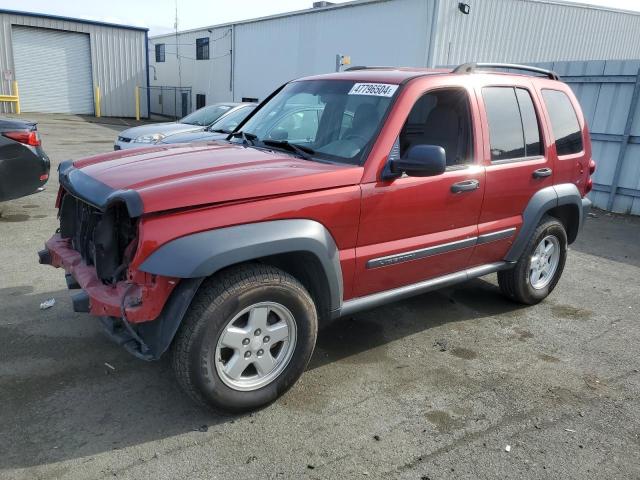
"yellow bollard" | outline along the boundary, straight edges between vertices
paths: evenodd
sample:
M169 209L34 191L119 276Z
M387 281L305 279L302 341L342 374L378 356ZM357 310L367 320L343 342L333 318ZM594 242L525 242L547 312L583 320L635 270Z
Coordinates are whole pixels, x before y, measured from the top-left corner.
M101 116L101 104L100 87L96 85L95 88L95 96L94 94L95 102L95 114L96 118L100 118Z
M15 113L20 115L21 111L19 95L19 91L18 84L16 80L14 80L13 83L13 94L15 97Z
M136 120L140 121L140 87L136 85L135 90L135 98L136 116Z

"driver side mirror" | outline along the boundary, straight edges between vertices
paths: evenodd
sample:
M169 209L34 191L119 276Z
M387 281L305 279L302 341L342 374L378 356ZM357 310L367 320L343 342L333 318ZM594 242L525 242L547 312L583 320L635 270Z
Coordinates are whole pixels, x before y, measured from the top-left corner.
M433 145L413 145L408 151L403 158L392 160L390 163L390 170L392 174L399 175L405 173L409 176L421 177L434 176L444 173L446 169L446 152L441 146Z

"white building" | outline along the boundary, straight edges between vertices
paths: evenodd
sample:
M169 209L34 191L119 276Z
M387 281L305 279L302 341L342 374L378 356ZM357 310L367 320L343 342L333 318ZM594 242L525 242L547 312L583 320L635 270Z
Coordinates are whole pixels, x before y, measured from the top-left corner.
M101 98L101 115L106 116L135 117L135 86L147 87L147 29L123 25L118 25L71 18L5 10L0 10L0 94L12 95L15 80L19 87L21 112L46 112L50 113L95 114L96 86ZM13 104L0 102L0 113L13 112Z
M421 66L455 65L469 61L484 62L545 62L549 61L640 58L640 14L554 0L360 0L336 5L316 1L315 8L279 15L185 31L173 34L150 38L151 85L184 87L183 96L164 98L164 113L173 108L189 110L197 106L227 100L262 99L281 84L296 77L335 71L337 54L349 55L353 65ZM158 108L156 96L152 103L152 111Z

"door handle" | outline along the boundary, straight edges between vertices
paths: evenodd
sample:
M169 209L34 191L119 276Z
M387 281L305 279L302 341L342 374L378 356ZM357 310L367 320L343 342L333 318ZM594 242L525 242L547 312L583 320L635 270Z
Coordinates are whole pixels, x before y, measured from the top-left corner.
M552 175L552 169L550 168L542 168L535 170L532 174L534 178L541 178L548 177Z
M455 183L451 187L451 191L454 193L458 193L468 191L472 191L478 189L481 183L476 179L470 179L472 180L467 180Z

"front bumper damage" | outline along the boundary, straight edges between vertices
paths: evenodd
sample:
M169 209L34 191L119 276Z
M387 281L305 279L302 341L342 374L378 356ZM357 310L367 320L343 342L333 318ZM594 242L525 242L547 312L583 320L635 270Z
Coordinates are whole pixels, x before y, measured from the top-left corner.
M40 263L64 269L68 288L81 290L72 296L74 311L86 313L99 317L108 335L119 344L136 356L145 360L153 360L159 358L169 345L201 279L192 279L180 281L176 278L158 276L142 272L128 272L126 279L111 285L105 284L98 278L95 267L86 265L83 261L80 253L73 249L69 239L62 238L60 234L56 234L45 243L45 249L38 252Z

